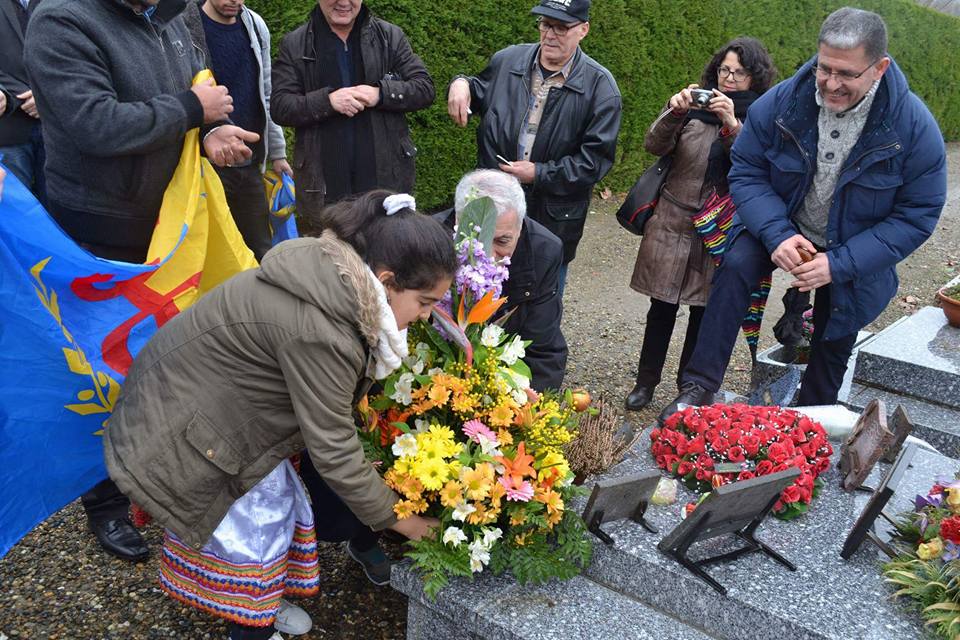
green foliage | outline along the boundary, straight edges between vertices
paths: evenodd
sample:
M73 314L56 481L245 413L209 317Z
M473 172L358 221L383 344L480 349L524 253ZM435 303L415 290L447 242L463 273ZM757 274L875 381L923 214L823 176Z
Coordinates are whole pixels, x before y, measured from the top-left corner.
M425 539L418 541L407 542L411 549L404 554L413 560L424 581L424 591L428 598L434 601L440 590L447 585L450 576L471 577L469 554L460 552L455 548L436 539Z
M757 37L769 48L783 80L814 53L820 23L832 10L849 3L844 0L726 0L605 0L593 4L590 33L583 43L584 50L613 73L623 94L624 112L615 167L601 185L624 192L653 159L642 149L645 131L672 93L698 79L713 52L728 40L741 34ZM455 126L446 115L446 85L457 73L477 74L495 51L514 43L535 41L538 35L529 12L535 0L449 0L427 3L417 0L368 0L367 5L378 15L401 26L433 75L438 97L433 107L408 116L419 151L417 196L421 208L428 209L450 205L454 186L463 173L475 166L475 119L464 129ZM890 52L907 75L913 90L924 100L937 119L947 140L960 138L960 24L960 20L919 6L910 0L862 0L856 5L883 15L890 30ZM263 16L272 31L274 52L282 35L303 23L315 3L306 1L250 0L249 5Z
M960 561L952 561L944 563L937 561L924 561L910 555L905 555L886 563L883 567L886 581L898 589L893 596L910 598L920 608L927 625L935 629L938 637L947 640L955 640L960 632Z

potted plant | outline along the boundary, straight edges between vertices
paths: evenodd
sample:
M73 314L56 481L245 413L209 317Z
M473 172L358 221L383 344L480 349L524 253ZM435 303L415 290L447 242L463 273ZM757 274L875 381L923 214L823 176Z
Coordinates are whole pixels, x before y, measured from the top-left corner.
M937 296L948 322L949 326L960 328L960 284L944 287L939 290Z

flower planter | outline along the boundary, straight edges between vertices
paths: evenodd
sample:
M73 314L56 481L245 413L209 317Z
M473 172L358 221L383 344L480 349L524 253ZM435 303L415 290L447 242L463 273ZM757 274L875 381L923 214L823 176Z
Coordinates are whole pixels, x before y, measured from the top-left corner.
M947 295L948 287L943 287L938 291L937 295L944 313L950 326L960 328L960 301L953 297ZM954 296L959 295L956 293L957 287L951 287Z

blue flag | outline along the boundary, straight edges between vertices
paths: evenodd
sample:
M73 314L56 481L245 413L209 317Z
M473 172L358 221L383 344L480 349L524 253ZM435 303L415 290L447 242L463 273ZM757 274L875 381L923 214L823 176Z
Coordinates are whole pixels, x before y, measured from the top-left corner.
M141 312L130 296L136 284L158 268L98 259L82 249L66 236L28 190L8 171L0 201L0 324L0 453L0 558L35 525L107 476L102 455L102 427L118 396L124 372L105 363L102 348L105 338ZM114 332L117 362L125 361L121 351L136 353L157 327L151 316Z
M275 245L285 240L299 237L294 216L295 204L295 187L293 179L285 173L278 174L272 170L267 170L263 177L270 212L269 219L271 230L272 244Z
M239 271L257 266L251 251L245 246L227 207L221 183L209 163L200 157L197 130L186 135L181 159L166 192L144 265L99 259L78 246L60 228L21 182L7 171L0 197L0 378L0 558L34 526L107 477L102 450L103 428L120 394L121 385L133 359L157 329L204 293Z

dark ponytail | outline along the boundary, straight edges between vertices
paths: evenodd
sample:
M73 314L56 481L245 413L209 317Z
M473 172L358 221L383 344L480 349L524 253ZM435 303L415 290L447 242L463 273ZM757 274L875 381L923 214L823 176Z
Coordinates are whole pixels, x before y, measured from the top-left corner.
M445 278L452 278L456 273L458 265L451 232L437 220L408 208L387 217L383 200L394 193L387 190L375 190L337 203L326 208L321 215L322 227L333 231L341 239L351 245L374 271L386 270L394 273L393 287L397 289L429 289Z

